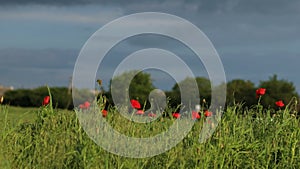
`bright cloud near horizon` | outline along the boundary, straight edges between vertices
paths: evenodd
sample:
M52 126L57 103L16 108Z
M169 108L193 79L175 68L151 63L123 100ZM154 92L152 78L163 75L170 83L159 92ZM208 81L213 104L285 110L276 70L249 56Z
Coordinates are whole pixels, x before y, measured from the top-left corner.
M138 1L132 0L128 1L84 0L30 0L26 1L20 0L14 0L8 1L0 0L0 85L11 86L18 88L32 88L47 84L51 86L68 86L69 79L72 75L75 62L81 49L90 36L104 25L122 16L139 12L160 12L172 14L183 18L191 22L204 32L214 45L223 63L227 80L238 79L250 80L257 84L261 80L266 80L276 73L280 79L285 79L293 82L297 88L298 93L300 89L300 80L297 67L300 62L300 21L300 1L296 0L285 1L279 0L226 0L222 1L208 0L191 1L183 0L157 1ZM101 72L102 79L107 86L114 68L120 63L125 56L142 49L152 47L167 49L183 57L182 59L189 64L197 76L208 76L203 66L196 64L188 50L183 47L179 47L179 43L167 38L152 36L137 36L119 44L107 57L102 65L102 69L110 73ZM164 73L155 72L154 82L159 88L170 89L175 82Z

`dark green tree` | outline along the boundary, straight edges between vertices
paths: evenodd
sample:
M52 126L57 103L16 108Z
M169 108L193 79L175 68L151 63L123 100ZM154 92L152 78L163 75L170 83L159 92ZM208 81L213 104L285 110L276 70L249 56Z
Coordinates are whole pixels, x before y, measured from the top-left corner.
M276 108L275 102L279 100L283 100L284 103L287 104L290 102L293 97L297 97L298 99L298 94L296 91L296 89L293 83L283 79L278 80L277 75L273 75L273 76L269 78L269 80L260 82L259 87L264 88L266 88L266 94L263 96L261 101L263 105L267 107Z
M196 77L196 81L197 83L200 96L201 103L205 98L206 102L208 102L209 103L211 99L211 85L210 80L204 77Z
M147 102L149 94L154 88L154 87L152 83L151 76L149 73L135 71L131 71L125 72L119 75L114 77L110 82L110 89L109 91L112 97L108 97L114 99L109 102L113 102L114 104L119 103L123 104L130 100L127 99L134 99L138 100L141 104Z
M173 87L171 92L167 92L167 96L171 99L171 103L173 107L178 105L182 103L181 96L181 92L182 93L187 97L190 97L188 98L182 98L184 100L192 98L194 98L194 104L200 104L205 98L205 102L209 103L211 98L211 85L210 80L204 77L198 77L194 78L188 77L186 78L180 82L175 84ZM198 88L198 94L196 94L196 91L193 85L193 81L195 80L196 82L196 84ZM182 88L178 87L182 84ZM187 94L187 95L185 94L186 92Z
M230 106L231 105L237 104L241 104L241 103L248 107L253 106L251 105L256 104L256 97L255 91L256 89L254 83L248 80L236 79L227 83L227 95L226 104Z
M6 103L14 106L31 107L38 107L42 105L43 99L45 96L49 95L47 87L37 87L39 88L31 89L19 89L5 92L5 99ZM52 97L53 105L58 108L64 108L73 109L72 100L72 96L68 93L68 89L64 87L52 87L50 89Z
M5 104L7 104L15 106L29 107L33 106L31 102L32 99L30 97L30 90L28 89L16 89L18 90L13 90L5 92L4 96L5 98Z

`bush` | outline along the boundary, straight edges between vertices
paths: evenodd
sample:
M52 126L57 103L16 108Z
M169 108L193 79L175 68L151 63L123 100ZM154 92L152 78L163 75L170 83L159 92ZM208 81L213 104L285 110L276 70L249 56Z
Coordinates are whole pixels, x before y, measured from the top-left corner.
M273 75L273 76L268 79L270 80L265 81L261 81L259 87L264 88L266 88L266 93L263 97L262 99L262 103L265 107L276 108L275 102L279 100L283 100L284 103L287 104L294 98L298 98L298 94L296 91L296 89L293 83L283 79L279 80L277 77L277 75Z
M38 107L42 105L43 99L44 97L48 95L48 91L47 87L38 87L40 88L30 89L20 89L9 91L6 92L4 98L5 96L5 103L13 106L30 107ZM73 109L72 99L71 92L70 94L68 88L62 87L52 87L54 88L50 88L50 89L52 93L53 101L53 105L58 108L69 109Z

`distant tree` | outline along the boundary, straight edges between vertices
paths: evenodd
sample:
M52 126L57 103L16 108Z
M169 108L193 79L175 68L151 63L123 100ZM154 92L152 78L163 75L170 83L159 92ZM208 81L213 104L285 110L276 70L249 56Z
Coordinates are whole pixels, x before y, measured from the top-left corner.
M43 99L45 96L49 95L47 87L37 87L39 88L31 89L18 89L10 91L5 92L5 99L6 103L14 106L31 107L38 107L42 105ZM50 89L52 97L53 105L57 107L57 108L61 108L66 109L64 108L72 109L73 105L71 104L72 96L68 93L68 89L64 87L52 87Z
M50 88L53 98L53 105L57 106L58 108L69 109L73 109L72 99L72 95L69 92L67 87L52 87L54 88Z
M245 106L249 107L254 104L256 103L255 92L256 89L254 83L248 80L236 79L227 83L227 99L226 103L227 105L231 105L239 103L243 103Z
M172 91L167 93L167 96L171 98L172 104L173 107L178 105L182 103L182 100L188 100L193 99L192 103L195 104L200 104L200 100L201 102L204 98L209 104L211 97L211 86L210 82L207 78L203 77L198 77L194 78L196 79L189 77L186 78L180 82L175 84L172 89ZM195 79L196 82L197 88L194 88L193 83ZM181 98L181 93L185 95L186 98ZM180 89L180 84L183 87L181 88ZM198 89L198 93L196 93L197 91Z
M213 85L212 91L214 91L210 94L214 95L211 99L209 105L209 107L204 107L209 109L216 112L217 111L221 108L225 108L226 101L227 87L227 83L223 82L222 82L217 85ZM213 102L213 106L212 104Z
M149 94L154 88L153 84L152 83L151 77L149 73L135 71L129 71L122 74L114 77L110 82L110 88L109 93L113 96L108 96L111 98L116 100L109 101L114 103L118 102L122 104L129 100L127 99L134 99L138 100L141 104L147 102Z
M172 90L173 91L166 91L165 93L169 103L167 104L171 105L169 106L173 108L177 108L177 107L180 103L181 102L181 98L179 93Z
M43 86L45 87L40 87L33 89L27 91L26 94L27 95L30 97L30 105L34 107L38 107L42 105L43 99L45 96L49 95L48 92L48 91L47 87ZM53 105L55 105L54 103L53 101ZM52 93L52 90L51 91ZM53 93L52 94L53 96Z
M197 83L200 96L200 100L202 103L205 98L205 102L209 103L211 99L211 90L212 92L210 80L204 77L196 77L196 81Z
M275 108L276 107L275 102L282 99L285 104L288 104L293 97L297 97L298 99L298 94L296 91L296 89L293 83L283 79L279 80L278 81L277 75L273 75L273 76L269 78L269 80L260 82L259 87L266 88L266 94L263 96L261 101L264 106L269 106L273 108Z
M34 106L31 103L31 99L29 95L30 91L29 89L18 89L16 90L8 91L4 93L5 99L5 103L8 104L15 106L18 106L27 107Z

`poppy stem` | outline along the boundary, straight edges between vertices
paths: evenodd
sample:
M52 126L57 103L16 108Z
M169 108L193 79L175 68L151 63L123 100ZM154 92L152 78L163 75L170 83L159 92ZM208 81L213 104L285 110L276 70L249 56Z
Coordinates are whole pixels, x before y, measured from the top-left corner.
M257 105L258 103L258 107L260 105L261 97L262 96L259 96L258 101Z
M49 104L51 113L55 112L53 110L53 108L52 103L53 105L52 101L52 97L50 89L48 85L47 86L48 92L50 99L50 103Z

